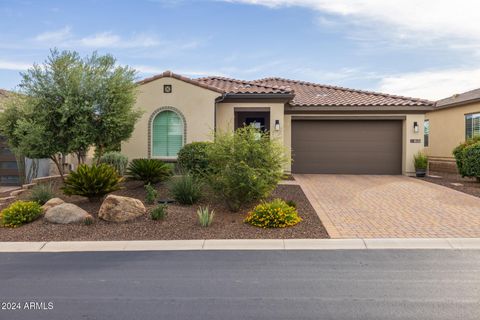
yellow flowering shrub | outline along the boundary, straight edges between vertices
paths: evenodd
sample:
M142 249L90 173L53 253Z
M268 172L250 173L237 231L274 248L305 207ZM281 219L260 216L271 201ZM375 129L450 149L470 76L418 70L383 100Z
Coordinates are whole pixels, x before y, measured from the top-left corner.
M289 205L284 201L280 199L275 199L270 202L263 202L255 207L247 216L244 221L245 222L257 227L266 228L283 228L293 226L303 220L298 215L297 209Z
M17 227L35 220L42 214L42 209L40 205L36 202L30 201L20 201L20 200L13 203L2 211L0 213L0 224L5 227Z

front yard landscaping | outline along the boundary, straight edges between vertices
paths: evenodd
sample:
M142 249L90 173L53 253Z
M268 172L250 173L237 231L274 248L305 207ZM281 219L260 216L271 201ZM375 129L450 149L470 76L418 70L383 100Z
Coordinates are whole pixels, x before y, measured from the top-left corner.
M58 182L53 187L55 194L67 202L77 205L92 215L94 221L90 226L83 223L75 224L54 224L47 222L42 218L17 228L0 228L0 241L62 241L85 240L157 240L190 239L255 239L264 238L269 239L278 238L329 238L327 233L314 210L308 201L300 187L295 185L278 185L268 199L278 198L294 201L302 221L293 227L265 229L252 226L243 222L248 212L253 209L254 205L242 207L239 212L232 213L225 204L212 199L212 195L206 194L196 205L180 205L176 203L168 204L168 214L165 219L152 220L149 213L157 206L145 204L148 213L133 220L122 223L108 222L98 218L98 212L102 201L90 202L86 198L78 196L65 196L59 188L62 183ZM123 189L113 192L112 194L130 197L138 199L145 203L146 191L142 182L136 181L128 181L122 184ZM197 212L198 206L207 206L216 212L212 225L206 228L199 226ZM170 199L171 195L164 182L155 186L158 191L158 199ZM19 199L29 199L30 191L19 195ZM11 201L0 205L0 210L4 209Z
M474 178L465 177L461 177L461 175L455 173L437 172L431 171L428 175L424 177L419 179L444 186L458 191L478 197L480 197L480 183Z

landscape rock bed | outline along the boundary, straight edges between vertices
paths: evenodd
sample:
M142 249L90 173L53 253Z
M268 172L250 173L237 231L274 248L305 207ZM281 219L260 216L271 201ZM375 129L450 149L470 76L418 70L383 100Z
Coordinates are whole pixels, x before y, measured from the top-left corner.
M293 185L279 185L270 198L281 198L285 200L293 200L297 205L298 212L303 221L294 227L279 229L262 229L243 223L246 214L255 204L243 207L239 213L231 213L223 203L213 199L212 195L207 195L197 204L190 206L186 206L175 204L168 205L168 217L164 220L153 221L148 214L156 205L145 205L148 213L130 221L122 223L107 222L98 218L98 212L102 202L90 202L85 198L74 196L66 196L61 193L58 183L55 187L57 196L70 203L77 205L92 215L94 221L92 225L77 224L61 225L49 223L42 218L15 229L0 228L0 241L65 241L108 240L166 240L189 239L258 239L262 238L271 239L302 238L328 238L327 232L299 186ZM116 195L136 198L143 202L145 198L145 190L142 183L130 181L124 184L124 189L111 193ZM203 228L198 225L196 211L198 206L208 206L215 211L215 218L213 224L207 228ZM165 186L161 184L157 186L159 193L159 199L171 198ZM25 192L17 199L27 199L29 192ZM0 205L0 210L7 206L8 202Z
M474 178L463 178L458 174L453 173L437 172L429 172L430 174L423 178L419 178L419 179L444 186L452 189L472 195L480 198L480 183Z

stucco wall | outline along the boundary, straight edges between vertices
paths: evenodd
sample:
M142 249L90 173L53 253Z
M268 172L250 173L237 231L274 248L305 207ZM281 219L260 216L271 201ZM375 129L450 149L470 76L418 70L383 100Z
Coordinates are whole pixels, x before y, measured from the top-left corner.
M174 78L165 77L142 85L139 87L137 96L136 107L144 112L142 116L137 123L131 138L122 144L122 153L126 155L129 159L140 158L147 158L149 142L148 135L151 115L160 108L167 107L172 107L180 111L185 118L186 124L186 143L211 140L211 134L214 128L215 114L215 99L222 94L205 89ZM163 93L163 84L168 84L172 85L172 93Z
M353 114L334 114L324 115L318 114L314 115L310 114L296 114L292 117L313 117L313 118L321 116L323 120L329 117L337 119L343 117L349 119L353 117L366 117L370 118L393 117L391 116L400 117L406 117L403 121L403 137L402 160L402 172L406 175L411 175L415 173L415 170L413 162L413 155L418 152L423 150L423 128L424 114L374 114L376 115L355 113ZM291 150L291 127L292 115L285 115L285 136L284 143L287 150ZM417 122L419 126L419 132L415 133L413 128L414 122ZM411 139L417 140L420 139L420 142L410 142ZM287 171L290 171L290 165Z
M445 160L454 161L452 150L459 144L465 141L465 114L474 113L480 113L480 103L473 103L466 105L442 109L427 113L425 119L428 119L430 123L429 147L426 148L426 151L432 160Z

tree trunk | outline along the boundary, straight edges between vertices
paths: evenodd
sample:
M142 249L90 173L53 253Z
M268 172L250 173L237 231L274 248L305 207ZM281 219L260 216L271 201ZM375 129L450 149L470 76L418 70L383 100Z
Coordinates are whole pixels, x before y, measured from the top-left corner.
M64 158L62 154L62 161L59 161L59 160L56 155L52 155L50 158L55 164L59 172L59 174L61 177L62 181L64 181L64 166L63 168L64 162L63 160Z

